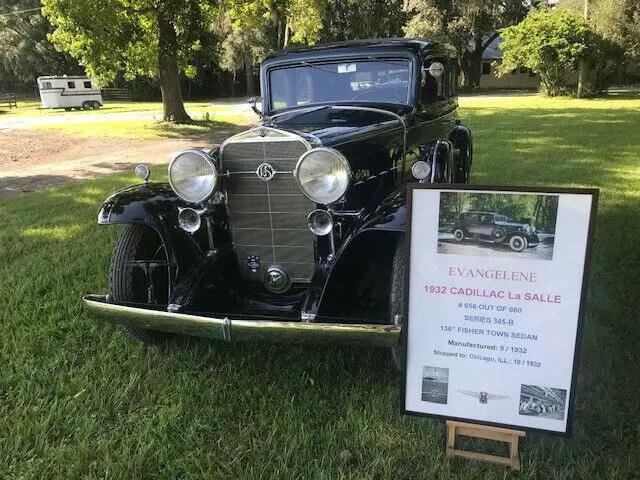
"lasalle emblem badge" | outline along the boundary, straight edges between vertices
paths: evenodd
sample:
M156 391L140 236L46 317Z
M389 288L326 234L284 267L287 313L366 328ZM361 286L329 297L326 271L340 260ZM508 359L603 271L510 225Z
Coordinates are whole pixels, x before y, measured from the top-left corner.
M260 268L260 257L257 255L248 255L247 260L247 265L250 270L254 273L256 273Z
M276 172L273 166L266 162L259 165L256 170L256 174L261 181L267 182L275 176Z
M462 394L477 398L481 404L486 404L490 400L497 400L506 399L510 397L502 395L491 394L485 391L478 392L465 390L457 390Z

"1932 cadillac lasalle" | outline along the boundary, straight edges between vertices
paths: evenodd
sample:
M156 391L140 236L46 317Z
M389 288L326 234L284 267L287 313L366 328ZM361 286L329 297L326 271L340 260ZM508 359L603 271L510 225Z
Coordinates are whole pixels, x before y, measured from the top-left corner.
M286 53L267 59L261 66L261 125L232 137L210 151L188 150L176 156L169 166L169 184L147 182L144 165L137 169L146 182L114 193L101 205L98 224L126 224L116 243L110 267L108 296L88 295L83 299L91 313L122 324L138 339L155 342L177 333L231 340L339 341L397 347L402 322L405 273L406 183L467 183L472 161L472 133L458 119L457 83L458 71L454 48L427 40L387 39L325 45Z
M539 243L539 238L534 227L530 224L513 222L506 215L490 212L479 212L469 211L460 214L451 230L456 241L461 242L468 238L474 240L508 245L510 249L516 252L521 252L528 248L536 247Z

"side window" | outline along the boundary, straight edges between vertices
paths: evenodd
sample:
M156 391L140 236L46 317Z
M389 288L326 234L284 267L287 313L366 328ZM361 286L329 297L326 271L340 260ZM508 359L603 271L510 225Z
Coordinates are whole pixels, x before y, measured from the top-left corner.
M480 219L480 223L485 224L490 224L492 221L493 217L490 215L481 215Z
M68 88L71 89L75 89L75 82L72 81L68 81L67 84Z
M482 67L482 74L485 75L489 75L491 72L491 64L488 62L483 62Z
M424 62L423 67L421 83L421 98L423 103L430 103L444 98L446 94L447 72L447 61L443 58L434 58L432 59L428 59ZM429 72L429 68L434 64L439 64L446 67L442 74L434 76Z
M91 81L84 81L84 88L90 89L92 88Z
M52 86L51 82L47 81L46 81L42 83L42 89L51 89L52 87Z

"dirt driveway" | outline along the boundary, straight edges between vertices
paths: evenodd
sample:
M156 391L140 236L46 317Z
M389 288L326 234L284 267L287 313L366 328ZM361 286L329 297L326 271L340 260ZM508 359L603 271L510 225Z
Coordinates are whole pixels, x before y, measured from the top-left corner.
M131 170L139 163L158 164L167 164L173 155L186 148L200 148L205 149L248 127L223 128L204 134L182 139L133 140L129 139L93 139L85 137L76 137L52 131L29 129L20 129L3 132L0 136L0 198L23 192L35 191L81 179L92 178L102 174Z

